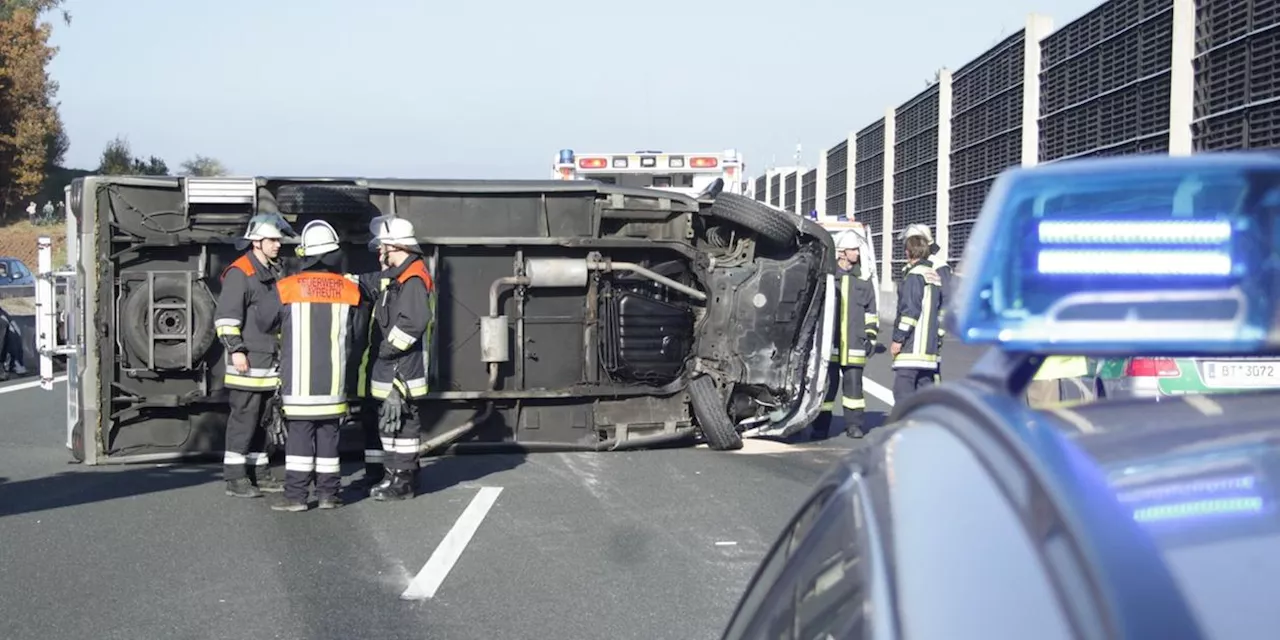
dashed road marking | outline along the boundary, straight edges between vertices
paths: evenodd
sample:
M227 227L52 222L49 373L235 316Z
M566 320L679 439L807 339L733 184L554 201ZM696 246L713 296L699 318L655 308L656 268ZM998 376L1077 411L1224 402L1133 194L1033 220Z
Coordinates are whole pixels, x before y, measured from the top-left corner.
M482 487L437 547L429 559L400 596L404 600L423 600L433 598L437 591L460 557L502 491L502 487Z
M895 401L892 391L888 388L881 385L870 378L864 375L863 382L863 387L864 391L882 402L892 407Z

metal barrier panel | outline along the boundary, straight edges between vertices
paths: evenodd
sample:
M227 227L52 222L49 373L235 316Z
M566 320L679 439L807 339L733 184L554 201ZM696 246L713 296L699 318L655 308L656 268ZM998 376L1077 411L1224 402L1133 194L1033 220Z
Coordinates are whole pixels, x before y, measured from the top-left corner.
M949 252L951 256L962 256L969 234L994 179L1007 168L1021 164L1022 126L1025 28L1006 39L954 73L952 88L953 102L949 229Z
M854 220L862 223L867 226L873 246L879 247L883 230L883 191L885 171L884 163L885 121L881 118L857 133L855 139L855 163Z
M1193 139L1195 151L1270 148L1280 147L1280 0L1201 0L1196 4L1195 89Z
M932 230L936 228L937 216L936 209L939 107L939 87L936 83L895 110L893 224L895 231L906 228L909 224L925 224ZM902 269L906 262L904 244L893 242L893 279L900 282Z
M833 218L847 217L850 213L846 209L848 182L848 141L847 139L826 151L827 165L826 191L824 195L826 203L826 215Z
M1173 0L1111 0L1042 40L1039 159L1042 163L1081 157L1165 153L1169 151L1170 107L1170 73L1173 36Z

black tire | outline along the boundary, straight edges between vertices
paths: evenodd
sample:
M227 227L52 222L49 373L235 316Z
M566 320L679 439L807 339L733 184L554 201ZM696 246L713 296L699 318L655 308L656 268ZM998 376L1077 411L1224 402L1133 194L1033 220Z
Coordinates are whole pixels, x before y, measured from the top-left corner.
M182 311L166 309L157 311L155 317L148 317L149 303L145 281L135 281L123 304L119 329L126 345L139 363L146 363L149 353L148 322L155 323L157 334L184 332ZM202 284L193 282L191 286L192 334L192 358L193 366L201 360L214 342L214 312L216 303L213 297ZM186 344L182 341L156 341L153 366L158 370L180 370L186 368ZM186 294L185 276L164 275L154 277L154 295L158 302L184 302Z
M742 448L743 442L741 436L726 412L726 401L710 377L703 375L693 379L688 387L694 415L709 447L716 451L736 450Z
M774 245L789 245L796 238L798 231L796 224L788 218L791 214L779 211L767 205L741 195L730 193L720 193L708 211L709 215L741 226L757 234L763 240Z

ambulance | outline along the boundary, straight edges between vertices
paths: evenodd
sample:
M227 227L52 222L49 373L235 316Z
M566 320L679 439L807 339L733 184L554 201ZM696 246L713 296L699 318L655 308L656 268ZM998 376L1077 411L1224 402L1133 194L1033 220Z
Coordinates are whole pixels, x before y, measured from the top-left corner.
M628 153L596 153L576 154L572 149L562 149L553 160L552 180L594 180L607 184L629 187L661 189L696 196L701 193L718 178L724 179L724 192L743 194L745 190L744 164L740 155L734 150L719 152L679 153L645 150Z

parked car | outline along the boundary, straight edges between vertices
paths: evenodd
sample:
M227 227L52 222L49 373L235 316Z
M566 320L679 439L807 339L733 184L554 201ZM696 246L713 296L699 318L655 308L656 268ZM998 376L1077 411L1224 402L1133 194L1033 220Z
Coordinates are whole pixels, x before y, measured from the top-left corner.
M0 256L0 287L9 286L30 286L35 284L35 279L30 269L18 258L6 256Z

